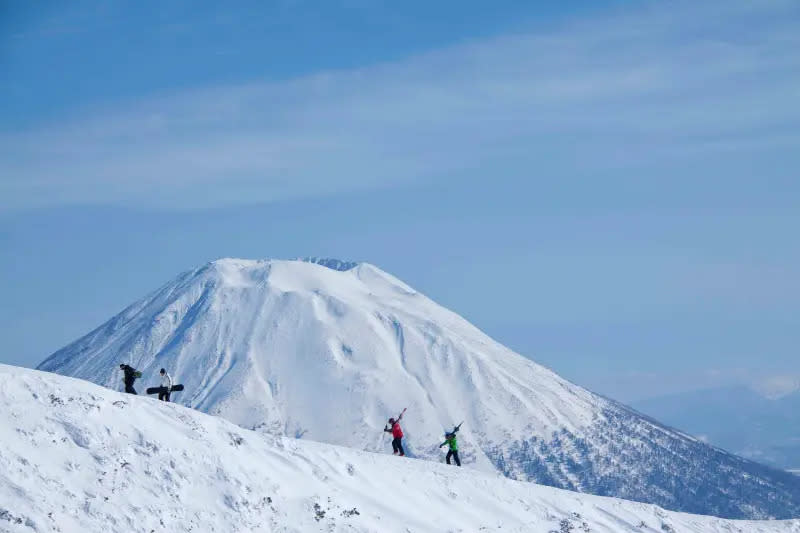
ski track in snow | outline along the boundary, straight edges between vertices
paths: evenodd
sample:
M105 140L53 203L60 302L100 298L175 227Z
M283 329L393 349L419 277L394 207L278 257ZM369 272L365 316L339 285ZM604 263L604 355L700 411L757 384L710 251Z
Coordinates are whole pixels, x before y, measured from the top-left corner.
M149 533L153 531L198 532L378 532L394 533L449 532L551 532L800 533L800 520L761 522L728 520L666 511L654 505L580 494L430 462L369 453L313 442L296 440L245 430L220 418L145 397L125 395L83 381L0 364L0 532Z

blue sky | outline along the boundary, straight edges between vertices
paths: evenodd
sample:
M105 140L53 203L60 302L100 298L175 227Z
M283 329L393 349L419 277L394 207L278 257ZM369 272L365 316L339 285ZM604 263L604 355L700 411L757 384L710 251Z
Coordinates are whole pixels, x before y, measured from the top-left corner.
M791 0L699 2L526 2L404 2L309 3L286 0L225 6L192 2L141 2L7 3L0 17L0 279L5 290L0 315L0 361L31 366L178 273L219 256L286 257L322 255L373 262L463 315L502 342L586 386L624 400L687 389L799 375L800 315L800 4Z

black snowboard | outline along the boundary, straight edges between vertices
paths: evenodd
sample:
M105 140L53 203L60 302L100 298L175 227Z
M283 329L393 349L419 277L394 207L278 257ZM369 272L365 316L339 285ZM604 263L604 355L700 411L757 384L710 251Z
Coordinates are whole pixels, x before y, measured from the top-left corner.
M151 394L158 394L163 392L167 392L166 387L152 387L147 389L146 390L146 394L150 395ZM170 392L178 392L183 391L184 388L182 384L178 384L173 386Z

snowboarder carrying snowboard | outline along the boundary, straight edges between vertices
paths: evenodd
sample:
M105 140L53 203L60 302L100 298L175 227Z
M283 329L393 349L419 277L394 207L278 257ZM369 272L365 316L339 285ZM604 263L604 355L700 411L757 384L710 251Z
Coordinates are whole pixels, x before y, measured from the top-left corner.
M123 379L125 387L125 392L127 393L136 395L137 393L133 386L134 382L137 378L141 377L141 373L132 367L124 363L120 364L120 368L124 373Z
M399 423L406 409L404 409L397 418L389 418L387 427L385 425L384 431L392 434L393 438L392 442L393 454L403 456L405 455L402 443L403 433Z
M462 423L454 427L453 431L445 434L445 442L439 445L440 448L445 445L449 445L449 449L446 458L447 465L451 464L450 460L452 456L453 457L457 466L461 467L461 464L458 452L458 446L457 441L456 434L459 430L463 422Z
M164 368L160 368L161 384L161 389L159 392L158 399L164 401L169 402L173 384L171 376L168 374Z

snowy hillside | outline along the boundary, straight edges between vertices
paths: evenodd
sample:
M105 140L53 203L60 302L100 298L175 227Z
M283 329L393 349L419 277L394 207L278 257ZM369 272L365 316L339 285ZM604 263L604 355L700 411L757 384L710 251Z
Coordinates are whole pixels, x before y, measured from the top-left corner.
M656 503L671 509L736 518L800 517L800 481L797 477L732 456L660 425L620 405L586 391L490 339L472 325L374 266L327 260L301 261L250 261L229 259L217 261L185 274L129 308L98 329L48 358L38 368L84 379L115 389L121 388L119 362L128 362L145 373L138 388L156 384L158 368L165 367L187 388L174 399L199 410L220 415L245 428L385 453L389 446L382 430L387 418L408 406L404 427L409 455L440 461L443 430L463 420L462 451L467 467L579 491Z
M173 531L232 532L236 531L463 532L495 531L514 532L578 532L800 532L800 521L740 522L664 511L656 506L574 493L433 463L369 453L244 430L224 420L175 405L114 392L85 382L0 364L0 530L12 532L75 532L90 533Z

